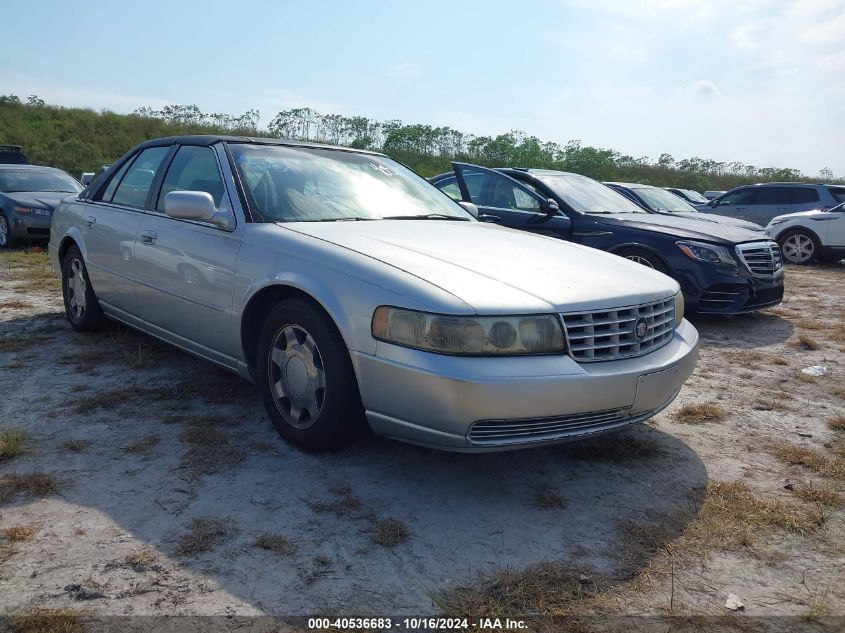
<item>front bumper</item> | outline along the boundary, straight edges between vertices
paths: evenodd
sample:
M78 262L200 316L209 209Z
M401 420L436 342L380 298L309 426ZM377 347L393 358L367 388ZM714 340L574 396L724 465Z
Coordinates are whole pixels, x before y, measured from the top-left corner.
M13 237L20 240L29 240L48 239L50 234L51 219L51 215L36 215L32 213L24 214L13 212L11 215L11 225L10 229Z
M379 343L376 355L353 352L352 356L368 420L375 433L416 444L452 451L477 452L513 449L580 439L643 421L670 404L694 369L698 354L698 333L689 322L683 321L668 344L642 357L580 364L567 355L487 358L445 356Z
M784 277L782 273L772 278L753 276L742 268L721 270L713 266L703 265L691 269L676 271L674 275L682 287L687 313L714 314L740 314L755 311L781 303L784 292Z

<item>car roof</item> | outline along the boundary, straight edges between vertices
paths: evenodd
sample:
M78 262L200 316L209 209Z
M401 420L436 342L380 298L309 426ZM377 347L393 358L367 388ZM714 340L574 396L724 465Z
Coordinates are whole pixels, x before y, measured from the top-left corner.
M639 189L650 188L657 189L657 187L650 185L638 183L615 182L611 181L602 181L602 184L609 185L613 185L627 188L632 189Z
M19 171L21 170L44 171L62 171L64 174L63 170L54 167L38 165L26 164L0 163L0 170L15 170Z
M134 147L136 150L177 144L181 145L210 146L219 142L243 144L287 146L327 149L374 155L383 155L382 153L369 150L303 141L258 137L215 135L182 135L157 138L142 143Z

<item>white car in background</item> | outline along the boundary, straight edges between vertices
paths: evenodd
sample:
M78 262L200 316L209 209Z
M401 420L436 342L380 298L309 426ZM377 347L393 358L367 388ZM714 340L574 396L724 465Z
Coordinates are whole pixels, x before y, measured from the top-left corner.
M845 202L830 209L805 211L778 216L772 219L765 229L767 235L778 242L781 248L784 260L788 263L799 264L809 264L818 259L835 261L845 257Z

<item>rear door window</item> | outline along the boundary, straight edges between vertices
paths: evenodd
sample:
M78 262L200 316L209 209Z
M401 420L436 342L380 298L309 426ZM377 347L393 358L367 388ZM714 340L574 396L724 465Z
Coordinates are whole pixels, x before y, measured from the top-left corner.
M719 206L726 205L744 205L751 204L754 197L755 191L753 188L744 188L723 195L718 202Z
M806 204L818 202L820 201L820 197L816 189L808 187L794 187L789 189L790 197L789 203L794 204Z
M828 190L838 204L839 203L845 202L845 187L829 187Z
M782 205L790 203L790 188L773 186L767 186L758 188L756 196L750 204L759 205Z
M127 170L114 192L111 201L118 204L141 208L145 207L147 197L156 175L164 159L170 150L170 146L149 148L143 151Z

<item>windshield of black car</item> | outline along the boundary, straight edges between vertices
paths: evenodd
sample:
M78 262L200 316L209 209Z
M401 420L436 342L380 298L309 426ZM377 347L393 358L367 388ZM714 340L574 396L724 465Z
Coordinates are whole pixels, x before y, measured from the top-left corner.
M535 174L535 176L574 209L583 213L596 214L648 213L624 196L614 191L608 187L592 179L574 174Z
M678 191L682 191L687 197L690 200L697 203L707 203L708 199L698 192L693 190L682 189Z
M634 189L635 193L645 202L648 207L655 211L666 213L685 213L696 212L697 210L686 202L674 194L666 190L652 187L639 187Z
M58 170L42 170L28 169L12 170L2 169L0 173L0 192L8 193L23 192L56 192L79 193L84 188L70 176Z
M474 220L470 214L426 180L387 157L339 150L290 146L229 144L252 210L265 222L335 221L344 220L376 220L390 218L416 216L420 218Z

